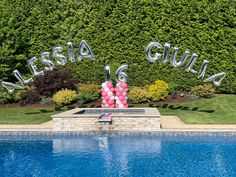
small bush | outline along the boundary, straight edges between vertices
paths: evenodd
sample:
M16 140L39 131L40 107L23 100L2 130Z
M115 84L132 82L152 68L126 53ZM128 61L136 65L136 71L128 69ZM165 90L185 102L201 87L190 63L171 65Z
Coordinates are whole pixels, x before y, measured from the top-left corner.
M128 97L131 102L136 103L142 103L147 101L147 90L143 88L137 87L132 88L129 92L129 97Z
M13 95L14 101L14 102L18 102L22 100L22 96L27 90L28 89L25 89L21 90L17 90L13 93L12 97Z
M76 100L77 96L76 92L68 89L62 89L62 90L57 92L57 93L53 95L53 100L57 105L61 106L65 106L70 104L74 101Z
M81 84L81 83L77 85L77 90L81 93L90 94L94 94L95 96L95 94L99 95L100 91L100 87L101 88L99 85L93 84Z
M191 94L204 98L210 98L214 97L215 93L215 90L212 85L208 84L204 84L204 85L195 86L191 88Z
M98 99L99 95L97 94L92 94L86 93L80 92L82 93L79 93L77 97L79 101L80 104L88 103L97 99Z
M168 84L164 81L160 80L156 80L154 84L149 85L147 88L148 88L147 92L148 98L149 98L153 101L158 101L164 99L168 96Z
M178 84L171 82L172 83L168 83L168 88L169 86L168 90L170 95L176 95L178 90L180 89L180 86Z
M41 99L41 97L39 93L34 89L30 89L28 90L24 93L21 95L21 99L20 103L23 104L33 104L38 103Z
M11 95L10 95L6 92L1 92L0 95L0 104L4 104L12 102L12 100L13 100Z
M35 81L33 83L33 85L36 89L40 95L50 97L55 93L58 91L66 88L71 90L75 90L76 88L75 84L76 84L79 82L75 80L70 79L72 78L72 73L68 71L49 71L44 74L46 75L36 78Z
M95 84L78 84L77 87L78 92L79 90L78 99L81 105L82 104L87 103L92 101L98 99L100 94L100 86Z
M0 104L12 103L19 102L21 100L22 94L26 92L26 90L18 90L14 92L15 93L11 95L9 94L4 90L3 92L0 92Z

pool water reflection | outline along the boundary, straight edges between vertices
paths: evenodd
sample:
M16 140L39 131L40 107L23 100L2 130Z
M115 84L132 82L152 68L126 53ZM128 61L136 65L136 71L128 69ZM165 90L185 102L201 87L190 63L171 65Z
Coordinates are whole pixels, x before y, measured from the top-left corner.
M97 134L95 135L82 135L75 137L49 138L24 138L19 140L16 138L0 139L0 176L40 176L44 177L75 176L194 176L236 176L236 139L233 137L224 138L216 137L190 137L158 136L146 135L139 136L103 135Z

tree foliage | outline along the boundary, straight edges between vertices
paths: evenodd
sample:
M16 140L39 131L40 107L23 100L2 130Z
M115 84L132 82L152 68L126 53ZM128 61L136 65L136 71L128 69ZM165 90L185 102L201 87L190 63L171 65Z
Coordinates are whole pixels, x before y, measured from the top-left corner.
M122 63L128 63L129 85L136 86L143 86L159 79L178 84L187 89L203 82L192 75L185 72L184 67L174 68L169 64L151 63L146 60L144 52L147 45L153 41L157 41L164 45L167 42L180 49L178 58L180 59L185 50L198 54L199 58L194 68L198 71L204 58L211 62L207 69L206 77L217 73L223 71L227 73L227 78L223 80L222 85L219 90L225 92L235 93L236 83L235 77L236 69L236 27L236 0L205 0L201 1L193 0L109 0L106 1L100 0L3 0L0 3L0 15L1 19L0 32L0 79L11 79L11 73L14 69L18 69L25 74L29 73L25 60L34 56L39 57L41 52L47 51L51 52L54 46L62 46L64 50L64 55L68 56L66 42L71 41L74 45L75 54L79 44L82 39L86 40L92 49L95 57L96 61L86 59L81 62L73 63L68 63L65 67L73 70L76 78L85 83L89 81L99 84L104 81L104 74L103 69L105 64L109 64L113 70Z

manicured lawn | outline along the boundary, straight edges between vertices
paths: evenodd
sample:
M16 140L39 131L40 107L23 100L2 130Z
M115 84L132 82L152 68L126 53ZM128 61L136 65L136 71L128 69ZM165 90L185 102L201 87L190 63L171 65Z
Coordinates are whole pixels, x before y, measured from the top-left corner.
M236 124L236 95L225 95L221 94L223 95L218 95L217 97L210 99L203 99L198 101L183 103L176 104L169 103L168 105L162 104L161 103L161 107L157 107L161 114L162 115L176 115L180 117L183 122L190 124Z
M176 115L180 117L183 122L191 124L236 124L236 95L223 95L223 94L211 99L203 99L198 101L181 103L156 104L152 106L156 106L162 115ZM37 106L30 105L32 106L27 106L12 108L0 108L0 124L37 124L51 120L50 116L57 113L54 109L54 105L48 106L35 105ZM147 104L142 104L140 105L134 105L137 107L147 107Z
M47 106L49 107L37 105L36 107L31 105L32 106L25 106L13 108L0 108L0 124L37 124L51 120L50 116L57 113L58 112L54 111L54 107L52 106Z

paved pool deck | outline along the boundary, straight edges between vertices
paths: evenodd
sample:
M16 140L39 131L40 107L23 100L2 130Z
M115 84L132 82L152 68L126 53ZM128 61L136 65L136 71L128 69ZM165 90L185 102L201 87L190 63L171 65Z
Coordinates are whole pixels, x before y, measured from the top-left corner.
M236 132L236 124L186 124L180 120L180 118L176 116L161 116L161 126L162 130L180 131L205 131L203 132L210 131L212 132L217 131L232 132Z
M211 125L213 124L186 124L181 121L177 116L161 116L161 129L158 131L178 131L182 132L187 131L208 132L236 132L236 124L217 124ZM52 131L53 124L52 120L41 124L27 125L5 124L0 124L0 131Z
M53 127L52 121L49 121L44 123L38 124L30 124L26 125L14 124L0 124L0 131L52 131L52 125Z

